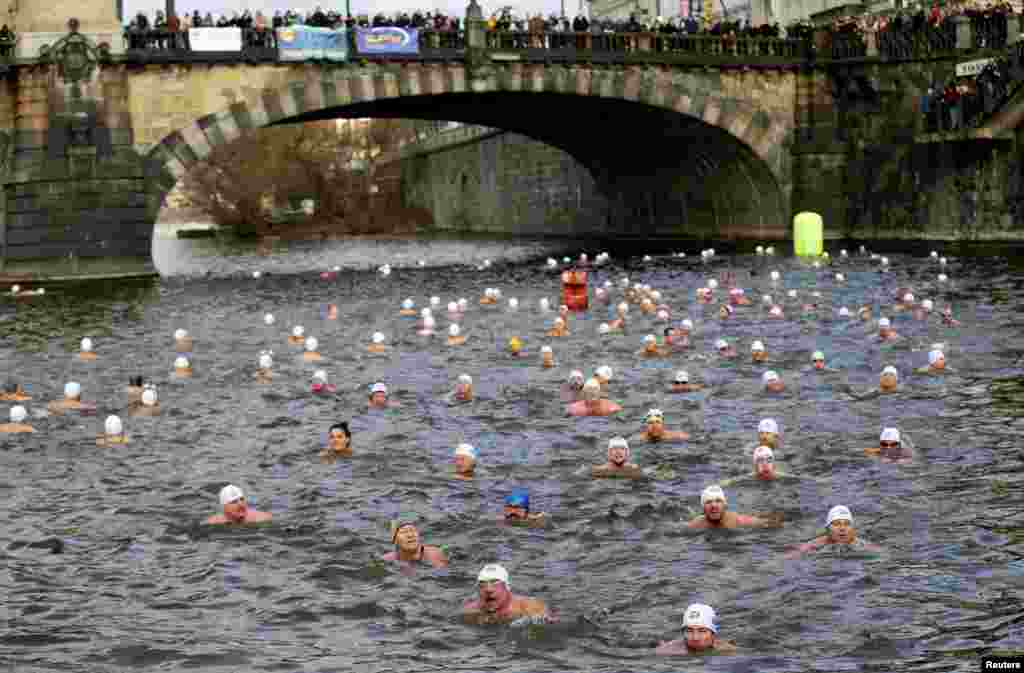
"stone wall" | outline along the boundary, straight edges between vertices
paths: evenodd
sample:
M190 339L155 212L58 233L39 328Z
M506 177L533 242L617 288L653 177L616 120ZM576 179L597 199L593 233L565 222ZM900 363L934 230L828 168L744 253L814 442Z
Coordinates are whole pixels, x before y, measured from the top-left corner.
M497 133L478 141L404 159L402 163L402 184L403 206L431 210L436 230L482 233L506 233L514 231L524 235L572 236L596 233L604 229L608 216L608 204L588 170L566 153L551 146L514 133Z

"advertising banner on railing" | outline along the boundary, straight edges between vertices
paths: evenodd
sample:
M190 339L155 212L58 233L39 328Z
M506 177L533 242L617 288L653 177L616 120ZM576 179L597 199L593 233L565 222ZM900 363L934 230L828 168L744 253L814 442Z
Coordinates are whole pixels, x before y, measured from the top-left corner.
M360 53L369 54L415 54L419 53L418 30L393 27L377 27L368 29L364 28L357 29L357 48Z
M319 59L335 61L343 61L347 59L348 45L345 29L334 29L297 25L278 28L276 32L280 60L287 61L302 61L312 59Z
M242 29L238 27L201 27L189 29L189 43L192 51L201 52L241 52L243 47L242 36Z
M994 62L991 57L986 59L981 59L960 63L955 66L955 73L956 77L972 77L981 73L986 66Z

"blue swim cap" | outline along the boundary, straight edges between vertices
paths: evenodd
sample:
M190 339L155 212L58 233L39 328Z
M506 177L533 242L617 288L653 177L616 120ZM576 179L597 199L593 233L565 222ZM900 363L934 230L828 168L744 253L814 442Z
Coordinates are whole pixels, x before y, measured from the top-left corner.
M529 511L529 496L528 491L522 490L518 490L507 496L504 503L508 506L521 507Z

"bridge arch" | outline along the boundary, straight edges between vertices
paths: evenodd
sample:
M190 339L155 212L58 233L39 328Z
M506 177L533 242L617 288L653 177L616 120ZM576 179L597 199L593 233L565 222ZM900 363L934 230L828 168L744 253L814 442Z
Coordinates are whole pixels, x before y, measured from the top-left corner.
M159 204L177 181L216 146L236 140L243 131L279 124L347 117L377 117L441 119L500 128L518 133L564 150L587 168L612 205L613 214L602 233L686 235L713 238L777 238L786 236L792 180L788 143L792 128L792 94L796 73L755 71L726 73L720 71L631 66L592 67L510 63L471 70L461 63L399 64L328 67L310 64L283 66L239 66L245 73L234 90L223 91L220 105L159 140L147 153L147 163L159 187Z

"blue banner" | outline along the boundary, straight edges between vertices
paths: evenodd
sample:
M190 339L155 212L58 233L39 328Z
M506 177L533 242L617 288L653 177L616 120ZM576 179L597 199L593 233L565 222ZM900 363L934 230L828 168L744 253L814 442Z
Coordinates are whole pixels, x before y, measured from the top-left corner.
M357 28L357 48L360 53L369 54L415 54L419 52L418 29L409 29L394 27L378 27L374 28Z
M276 31L279 55L279 59L283 61L303 61L313 59L321 59L335 61L343 61L347 59L348 44L345 29L336 30L327 28L312 27L300 25L280 27Z

